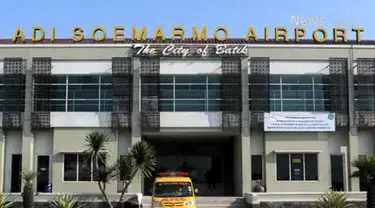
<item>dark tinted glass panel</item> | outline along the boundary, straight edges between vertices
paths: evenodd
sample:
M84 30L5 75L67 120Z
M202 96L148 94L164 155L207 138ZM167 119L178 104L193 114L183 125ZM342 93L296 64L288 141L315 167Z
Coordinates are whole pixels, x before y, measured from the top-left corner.
M313 100L283 100L283 111L314 111Z
M66 85L51 85L50 87L50 91L51 99L65 99L66 97Z
M173 111L173 100L159 100L159 110L162 111Z
M64 181L77 181L77 155L75 154L65 154L64 157Z
M79 100L69 100L68 103L68 111L73 112L98 112L99 110L99 100L77 101Z
M280 75L270 75L270 83L280 83Z
M175 78L175 83L201 83L205 84L206 82L206 76L204 75L176 75Z
M112 82L112 76L108 75L102 75L101 78L101 82L102 84L106 83L107 84L111 84Z
M66 110L65 105L66 107L66 101L64 100L53 100L49 101L51 102L51 111L54 112L65 112Z
M220 90L221 86L219 85L208 85L208 99L220 99L221 95L221 88Z
M314 75L314 84L323 84L323 77L325 76L321 75Z
M79 157L79 170L78 175L79 181L91 181L91 160L87 160L84 156L80 154Z
M273 111L281 111L281 100L270 100L270 110Z
M262 161L262 155L252 155L251 158L251 163L252 169L251 167L252 175L252 180L261 180L263 179L262 174L262 166L263 168Z
M98 99L99 97L99 85L71 85L69 86L68 87L68 98L71 99Z
M53 83L66 84L66 75L51 75L51 83Z
M221 111L221 100L208 100L208 111Z
M312 99L313 97L313 89L311 85L283 85L282 88L282 97L285 98L306 99Z
M176 85L175 88L175 98L178 99L188 98L191 99L202 99L206 98L206 85Z
M318 163L317 154L305 154L305 172L306 170L305 180L318 180ZM341 172L342 174L342 171ZM342 179L342 176L341 177Z
M100 98L103 99L111 99L112 97L112 85L102 85L100 86L101 90L100 88L101 93Z
M159 82L162 83L173 83L173 75L161 75L159 79Z
M283 75L282 78L282 83L292 83L297 84L312 83L312 77L314 76L310 75Z
M303 160L303 154L291 154L291 180L304 180Z
M289 154L278 154L276 155L277 171L277 180L290 180L289 173L290 168L289 163Z
M82 76L68 76L68 80L69 84L79 84L86 83L84 84L88 83L99 84L99 76L97 75L84 75Z
M221 83L221 75L209 75L206 77L208 77L208 81L209 85L211 83Z
M159 96L160 99L173 98L173 85L160 85L159 88L160 91Z
M205 100L176 100L175 103L175 111L205 111Z

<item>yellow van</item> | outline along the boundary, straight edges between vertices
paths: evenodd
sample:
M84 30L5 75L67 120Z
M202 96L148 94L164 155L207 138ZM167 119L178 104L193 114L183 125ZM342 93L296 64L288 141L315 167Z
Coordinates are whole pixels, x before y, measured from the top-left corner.
M199 191L193 187L192 180L188 177L188 173L182 172L165 172L163 173L159 173L159 175L155 180L153 185L152 198L152 208L166 208L170 207L177 208L196 208L196 201L195 194Z

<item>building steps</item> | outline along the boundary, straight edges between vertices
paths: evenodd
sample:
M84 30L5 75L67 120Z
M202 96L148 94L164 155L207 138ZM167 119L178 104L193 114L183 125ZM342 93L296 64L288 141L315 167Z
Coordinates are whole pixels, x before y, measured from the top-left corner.
M233 208L231 207L240 208L245 208L245 201L243 197L197 197L196 203L197 207L212 208ZM142 201L143 203L143 208L151 208L151 197L147 196L145 197L144 197Z

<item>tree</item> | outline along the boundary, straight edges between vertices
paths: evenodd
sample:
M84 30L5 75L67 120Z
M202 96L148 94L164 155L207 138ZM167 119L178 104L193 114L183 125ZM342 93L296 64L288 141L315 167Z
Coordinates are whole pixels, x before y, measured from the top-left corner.
M364 155L360 155L357 160L353 161L352 164L353 168L354 167L358 169L352 173L351 177L358 177L363 180L365 181L366 185L368 185L375 180L375 158L374 156Z
M157 161L156 158L156 153L154 147L149 143L143 140L136 143L131 147L127 155L120 157L113 166L107 162L109 156L107 148L109 141L109 137L105 134L98 131L93 131L86 136L85 142L86 142L84 154L86 160L91 161L92 159L94 166L94 177L98 184L98 186L104 199L110 208L113 208L113 203L107 198L106 189L108 183L117 179L121 181L123 185L120 197L118 201L120 205L123 201L123 197L129 186L134 178L139 175L142 175L146 177L151 177L153 172L155 171Z
M22 179L23 179L25 183L23 189L22 195L23 199L23 207L26 208L30 208L34 207L34 192L33 181L36 177L38 175L36 172L32 171L28 171L26 172L22 172Z

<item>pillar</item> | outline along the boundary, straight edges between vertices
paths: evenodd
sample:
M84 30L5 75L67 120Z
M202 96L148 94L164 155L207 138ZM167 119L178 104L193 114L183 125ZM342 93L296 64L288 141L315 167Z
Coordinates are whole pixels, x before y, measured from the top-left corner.
M358 177L350 177L356 170L351 164L352 164L352 162L358 158L358 132L355 115L355 108L354 85L354 75L353 70L355 66L354 63L355 65L353 58L353 53L352 49L349 49L348 70L348 99L349 121L349 128L348 143L349 157L347 165L349 170L350 183L349 182L350 191L359 191L360 185L359 187L360 182Z
M241 141L242 163L242 193L252 192L251 191L251 159L250 136L250 122L249 99L249 91L248 68L248 59L244 57L241 61L241 74L242 96L242 111L241 120Z
M136 142L141 141L141 126L140 105L140 71L141 67L140 60L139 58L133 58L132 66L133 78L132 111L132 120L131 141L131 145L135 144ZM129 192L134 193L141 193L142 191L142 179L141 175L137 175L133 180L133 181L130 187Z
M6 139L5 132L3 132L3 129L0 129L0 193L4 192L4 180L5 170L4 172L5 164L5 141Z
M32 58L28 58L25 71L25 109L23 114L22 137L22 171L32 171L34 166L33 167L34 155L34 136L32 132L31 125L31 117L33 98L33 91L32 62ZM24 181L22 181L23 186Z

